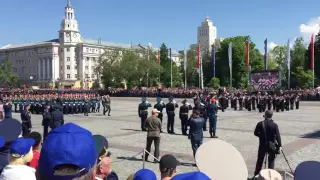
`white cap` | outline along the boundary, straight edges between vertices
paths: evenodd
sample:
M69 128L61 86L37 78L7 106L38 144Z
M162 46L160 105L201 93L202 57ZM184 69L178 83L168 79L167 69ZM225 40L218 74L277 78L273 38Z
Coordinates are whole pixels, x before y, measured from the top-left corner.
M258 180L282 180L282 177L279 172L276 171L272 169L264 169L260 171L258 178Z

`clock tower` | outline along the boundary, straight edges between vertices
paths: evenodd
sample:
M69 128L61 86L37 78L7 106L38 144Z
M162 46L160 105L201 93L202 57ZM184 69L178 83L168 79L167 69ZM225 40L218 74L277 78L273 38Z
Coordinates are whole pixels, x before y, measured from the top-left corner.
M60 59L60 79L63 80L77 80L77 56L76 58L77 50L77 44L81 42L81 35L79 29L77 20L75 18L74 10L71 5L71 0L67 0L67 5L65 8L65 14L63 20L62 20L60 29L59 33L60 51Z

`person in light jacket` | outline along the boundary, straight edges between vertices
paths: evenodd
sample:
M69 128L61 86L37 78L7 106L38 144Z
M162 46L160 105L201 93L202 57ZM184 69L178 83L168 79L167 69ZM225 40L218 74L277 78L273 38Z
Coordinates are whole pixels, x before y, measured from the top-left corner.
M27 138L17 138L17 139L13 141L10 145L10 152L8 157L9 163L3 170L0 176L0 180L36 180L35 172L36 170L35 169L28 166L27 165L33 158L32 146L33 146L35 142L33 139Z

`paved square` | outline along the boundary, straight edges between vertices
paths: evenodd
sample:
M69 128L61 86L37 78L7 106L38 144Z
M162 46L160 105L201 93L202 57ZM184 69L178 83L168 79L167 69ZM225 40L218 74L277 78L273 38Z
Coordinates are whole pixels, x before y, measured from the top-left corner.
M66 122L72 122L90 130L94 134L99 134L107 136L112 154L113 161L112 168L118 174L120 179L125 179L132 173L142 168L141 154L129 160L124 159L134 156L142 151L145 146L146 140L146 133L140 131L140 121L138 115L138 105L142 100L139 98L118 98L114 97L111 102L111 116L102 116L102 113L92 114L88 117L83 116L83 114L65 116ZM274 113L274 120L279 126L283 144L283 149L293 169L302 161L311 160L320 160L320 142L319 138L320 124L320 103L315 102L301 102L301 106L299 110L279 113ZM258 138L253 135L254 128L259 121L263 119L262 114L257 112L235 111L229 109L223 113L219 110L217 126L217 134L219 138L232 144L240 151L247 164L251 176L253 173L257 156ZM175 131L178 135L161 134L161 140L160 149L161 155L170 153L176 156L184 164L178 168L179 172L193 171L197 169L191 165L194 163L190 142L187 137L181 135L181 128L180 121L176 115L175 124ZM42 132L41 121L43 116L37 115L32 116L33 131ZM280 171L290 171L282 155L280 155L276 160L276 169ZM158 173L158 165L153 163L146 163L146 167ZM149 102L153 105L155 104L155 98L148 98ZM205 132L205 141L210 140L208 132ZM164 131L166 132L166 115L164 115ZM315 135L308 135L311 137L303 138L307 133L315 133ZM12 116L20 120L20 114L15 114ZM181 99L176 100L181 105ZM168 99L164 99L165 103ZM148 160L152 160L150 156ZM178 114L178 109L175 113Z

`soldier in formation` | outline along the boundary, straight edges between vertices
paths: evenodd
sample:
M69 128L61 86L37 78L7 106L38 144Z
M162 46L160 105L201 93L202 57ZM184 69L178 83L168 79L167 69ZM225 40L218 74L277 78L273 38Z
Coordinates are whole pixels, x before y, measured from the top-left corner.
M139 104L138 109L138 114L141 119L141 129L142 131L146 131L146 129L144 127L145 122L148 116L148 108L151 107L152 107L150 103L147 101L146 97L143 97L142 100L143 101Z

